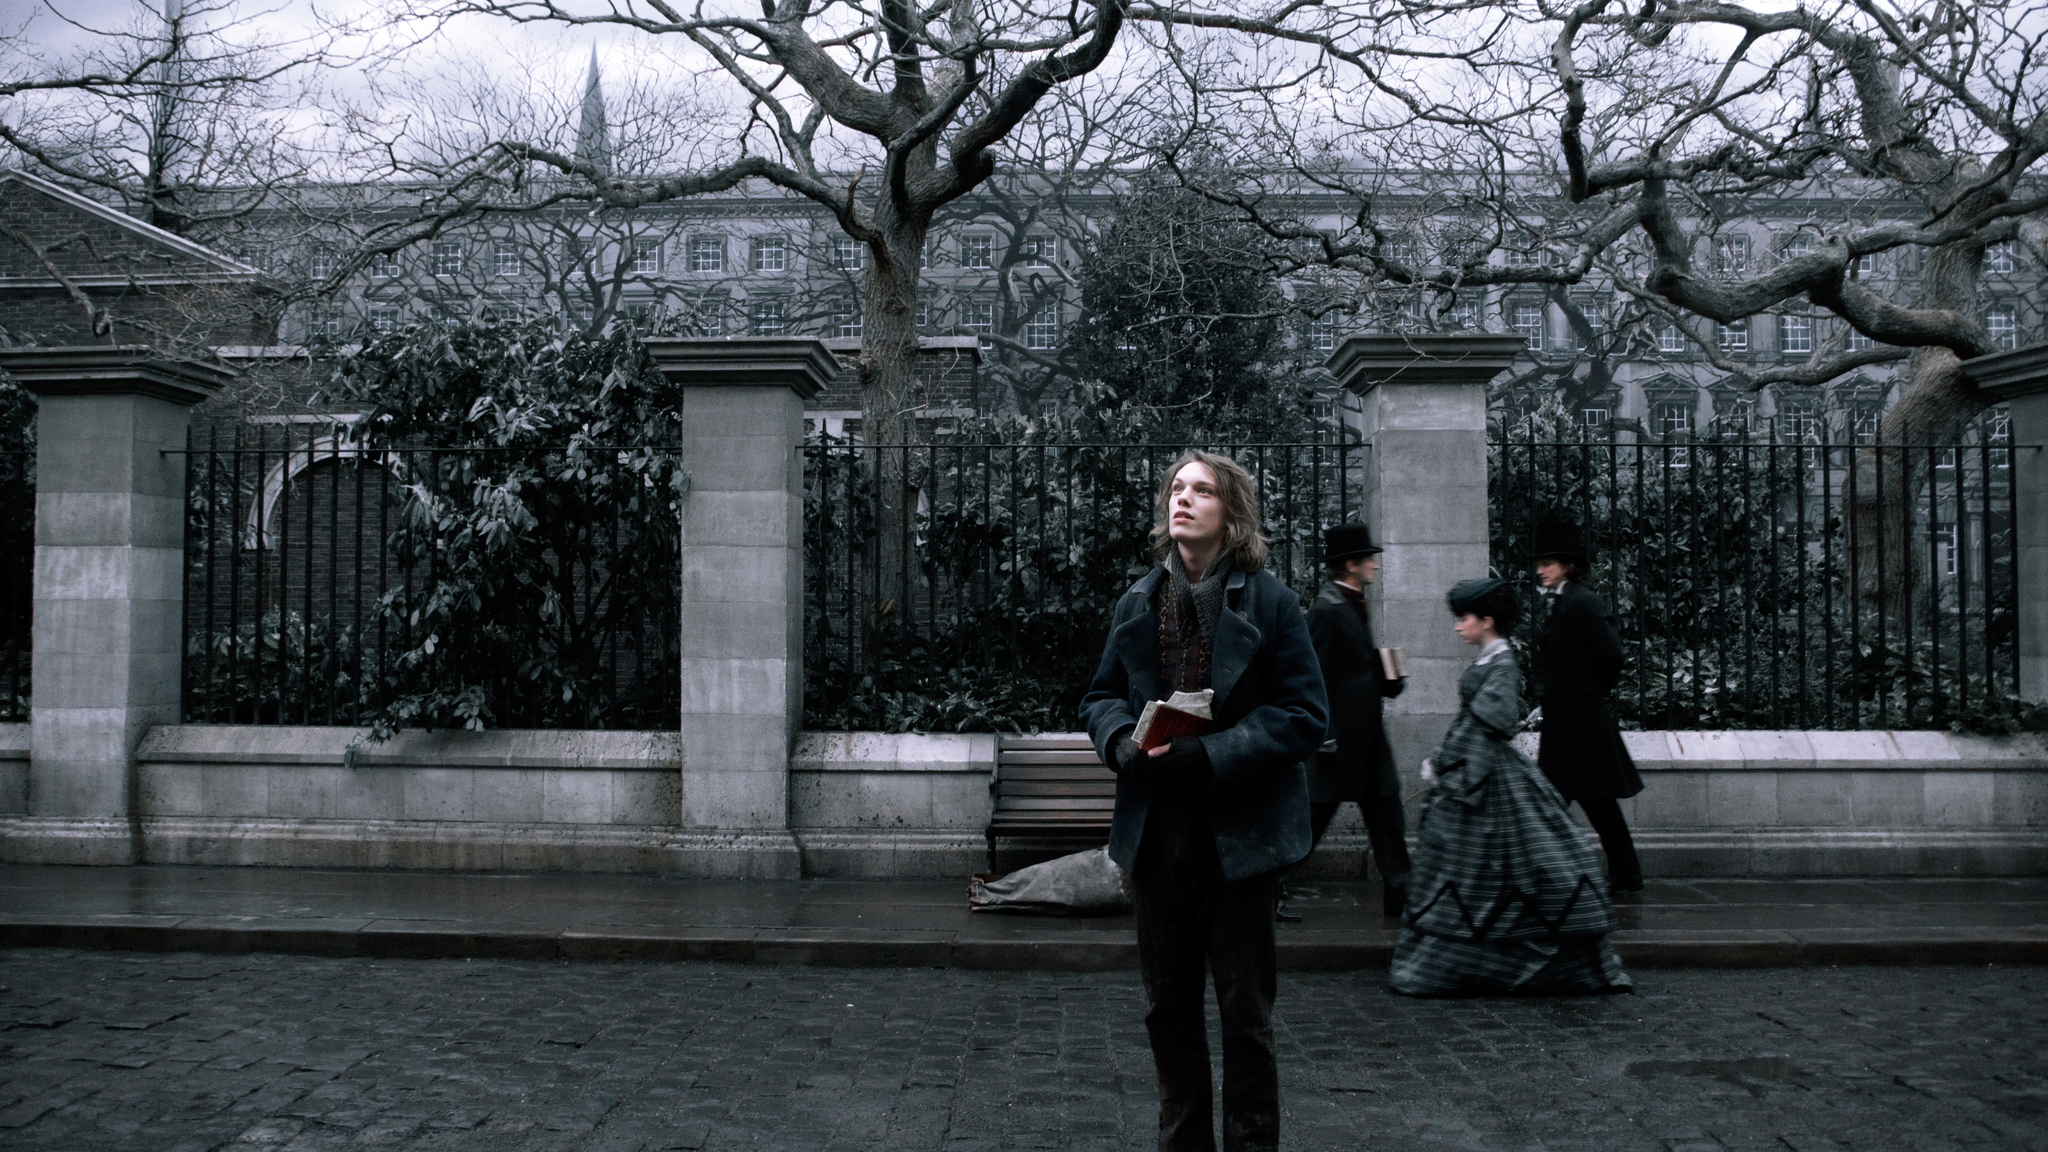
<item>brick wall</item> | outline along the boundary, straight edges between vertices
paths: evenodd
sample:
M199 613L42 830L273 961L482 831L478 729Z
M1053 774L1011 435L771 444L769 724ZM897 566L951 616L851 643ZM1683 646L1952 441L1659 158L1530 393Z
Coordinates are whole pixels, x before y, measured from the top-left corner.
M979 348L972 337L924 337L914 370L918 395L912 400L930 408L946 410L969 409L979 413L981 405L978 387ZM858 339L834 338L823 341L839 358L842 366L839 375L806 405L808 411L857 411L862 407L858 366L855 361L861 347Z

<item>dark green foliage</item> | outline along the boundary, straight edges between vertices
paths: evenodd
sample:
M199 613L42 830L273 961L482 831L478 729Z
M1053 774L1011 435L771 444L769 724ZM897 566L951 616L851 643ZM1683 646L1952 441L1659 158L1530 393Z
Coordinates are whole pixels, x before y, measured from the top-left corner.
M1099 383L1109 404L1095 410L1115 422L1119 410L1143 426L1143 437L1109 431L1097 439L1173 443L1286 441L1301 438L1308 428L1306 376L1285 322L1291 311L1267 252L1271 242L1261 230L1230 219L1223 210L1171 181L1143 180L1120 201L1105 235L1086 256L1080 277L1082 316L1069 333L1080 377Z
M374 404L371 438L378 444L434 449L402 453L401 489L386 543L391 564L411 574L383 592L380 608L394 645L368 664L373 681L364 715L381 737L402 726L666 727L677 713L678 499L685 476L676 452L682 397L655 369L630 331L564 337L549 325L421 327L376 341L337 366L325 399ZM634 675L615 676L606 658L621 648L639 652Z
M1930 577L1925 518L1917 520L1906 564L1923 577L1911 594L1872 595L1870 551L1856 549L1846 488L1854 450L1749 439L1632 446L1582 442L1579 426L1554 407L1496 426L1489 455L1495 573L1519 582L1532 608L1537 603L1530 554L1533 524L1552 511L1586 526L1595 554L1591 585L1613 606L1628 660L1614 703L1623 727L1649 729L1828 729L1952 727L1989 731L2033 722L2008 698L2015 652L2009 527L2003 519L2005 480L1994 470L1992 513L1983 515L1977 457L1964 453L1972 520L1959 576ZM1525 651L1541 620L1533 610L1514 638Z
M1148 537L1160 475L1182 449L1177 445L1074 444L1075 420L1025 426L986 424L968 430L972 440L908 450L909 471L919 494L906 602L875 602L874 477L878 450L839 444L811 448L807 502L806 727L825 730L1068 731L1077 724L1077 707L1102 653L1114 602L1152 566ZM1273 572L1305 595L1317 588L1321 526L1355 513L1360 454L1330 444L1229 449L1260 481Z

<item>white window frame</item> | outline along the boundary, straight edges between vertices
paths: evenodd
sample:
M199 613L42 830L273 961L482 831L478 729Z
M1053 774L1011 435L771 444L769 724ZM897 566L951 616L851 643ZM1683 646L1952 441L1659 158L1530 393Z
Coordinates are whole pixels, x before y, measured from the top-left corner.
M2015 310L2010 308L1987 309L1984 315L1986 327L1994 343L2002 349L2015 350L2018 346L2018 333Z
M1052 267L1058 260L1058 240L1050 235L1034 234L1025 237L1021 246L1021 264L1026 267Z
M1653 403L1652 414L1654 430L1660 440L1669 440L1677 436L1688 436L1692 433L1695 416L1694 405L1681 400L1666 400Z
M1999 274L2009 274L2017 271L2017 261L2012 241L2002 241L1986 247L1981 271Z
M1051 302L1037 309L1027 318L1025 329L1025 345L1028 350L1050 350L1058 348L1060 331L1061 307L1058 302Z
M750 238L750 266L752 271L758 273L780 273L788 271L788 246L785 237L778 235L762 235Z
M834 334L841 338L862 338L864 331L864 313L861 302L857 299L841 297L835 300L833 318Z
M1814 350L1813 337L1814 329L1813 318L1808 315L1782 314L1779 318L1779 340L1781 353L1809 354Z
M437 277L451 277L460 275L462 270L463 256L461 241L453 240L437 240L432 243L431 256L431 273Z
M523 256L517 245L504 241L494 243L492 255L494 275L501 278L513 278L524 276Z
M980 336L989 336L993 334L995 321L995 306L993 301L971 300L961 302L961 326L970 332Z
M1745 233L1734 233L1715 238L1715 268L1720 274L1733 276L1746 275L1749 270L1752 254L1752 239Z
M788 330L787 299L778 295L757 297L749 302L748 321L750 333L756 335L780 335Z
M961 251L961 267L972 269L987 269L993 267L993 236L985 234L971 234L962 236Z
M316 247L310 255L308 269L310 278L317 281L327 279L334 275L338 264L337 253L333 249L325 247Z
M1682 353L1688 350L1687 341L1684 331L1676 324L1666 324L1658 329L1658 350L1663 353L1672 354Z
M726 261L726 237L722 234L695 234L688 238L687 270L692 273L712 273L725 271Z
M1725 324L1716 324L1716 337L1717 349L1726 354L1746 354L1750 349L1748 319L1744 318Z
M1338 345L1338 316L1334 309L1318 315L1311 317L1309 327L1309 338L1311 346L1318 351L1333 351Z
M388 305L373 305L368 310L367 317L371 329L378 334L388 334L396 331L400 322L401 315L399 307Z
M662 265L662 245L658 242L635 242L631 255L629 270L631 274L647 276L660 274Z
M402 263L398 252L378 254L371 261L370 272L372 279L394 279L402 275Z
M865 271L866 246L856 239L846 236L834 237L831 254L834 270L852 272Z
M1514 329L1523 336L1526 348L1531 351L1543 351L1545 346L1545 306L1540 303L1533 304L1517 302L1512 305L1512 321Z

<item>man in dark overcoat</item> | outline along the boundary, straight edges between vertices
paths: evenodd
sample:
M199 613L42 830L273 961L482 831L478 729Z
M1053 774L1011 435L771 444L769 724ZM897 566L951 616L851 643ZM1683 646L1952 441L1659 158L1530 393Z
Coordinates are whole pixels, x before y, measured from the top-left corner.
M1328 715L1324 686L1297 595L1263 568L1266 550L1252 477L1228 457L1192 451L1172 465L1156 501L1153 568L1117 601L1102 658L1080 709L1096 750L1119 777L1108 852L1131 875L1147 1029L1159 1078L1161 1149L1210 1152L1215 1146L1211 1075L1204 1014L1208 970L1216 987L1223 1049L1222 1121L1225 1150L1278 1148L1278 1074L1271 1015L1276 991L1274 913L1280 872L1307 855L1311 840L1305 763L1323 741ZM1213 719L1205 732L1145 751L1130 737L1147 702L1207 688L1213 692Z
M1578 802L1599 838L1606 856L1611 889L1620 893L1642 890L1642 870L1618 800L1638 794L1644 786L1624 743L1607 699L1620 680L1624 653L1607 604L1584 584L1591 561L1580 526L1552 518L1537 525L1535 544L1536 573L1548 604L1536 647L1534 670L1540 713L1539 767L1567 801Z
M1324 560L1331 577L1307 611L1308 624L1329 697L1334 737L1318 755L1309 785L1312 839L1318 844L1342 802L1357 803L1383 883L1383 908L1388 917L1402 914L1410 865L1398 774L1383 724L1382 701L1400 695L1406 680L1388 677L1373 634L1364 589L1377 578L1380 548L1373 543L1367 525L1355 521L1326 529Z

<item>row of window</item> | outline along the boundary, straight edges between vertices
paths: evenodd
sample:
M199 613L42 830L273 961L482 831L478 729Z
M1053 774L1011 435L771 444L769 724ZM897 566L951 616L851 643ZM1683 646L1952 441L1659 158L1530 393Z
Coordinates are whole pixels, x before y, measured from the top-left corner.
M788 299L776 296L761 296L749 301L746 313L746 329L754 335L776 335L795 331L797 321L790 314ZM1022 336L1027 349L1050 350L1058 348L1062 324L1061 308L1052 303L1033 312L1026 320ZM995 303L969 300L957 304L958 326L973 334L987 336L995 331ZM825 334L857 339L864 334L863 315L857 301L843 300L834 305ZM380 334L396 331L403 321L404 310L397 304L372 304L364 314L371 328ZM338 340L346 335L347 325L338 313L329 313L317 317L310 323L311 333ZM653 306L647 302L631 302L623 306L627 315L643 321L650 317ZM913 323L920 329L929 328L930 303L920 300ZM588 322L587 310L581 318Z
M766 274L791 270L788 239L775 234L749 237L738 260L729 250L733 239L719 234L699 234L686 237L679 252L683 269L694 274L749 270ZM1752 237L1738 232L1715 239L1714 270L1727 275L1748 274L1753 262ZM430 274L453 277L464 272L465 250L460 240L436 240L425 254ZM958 249L959 267L985 270L995 266L995 236L987 234L962 235ZM1020 262L1027 267L1048 267L1058 259L1058 238L1047 235L1029 235L1021 245ZM829 254L833 269L856 272L865 268L866 246L852 237L834 237ZM492 275L503 277L522 276L524 260L517 245L498 243L489 248ZM2012 274L2020 268L2015 246L2009 241L1988 246L1981 270L1994 274ZM638 275L656 275L662 272L664 245L656 240L636 246L631 257L631 271ZM1819 242L1812 232L1799 232L1786 239L1779 252L1787 259L1813 254ZM338 259L332 250L318 250L310 257L309 272L314 279L326 279L338 271ZM402 274L401 256L391 253L373 261L371 275L391 279ZM1879 257L1868 253L1857 259L1856 273L1860 278L1876 274ZM1392 256L1413 262L1415 245L1396 242L1389 249ZM926 267L933 265L933 244L928 242L922 259ZM1547 250L1539 254L1548 263L1555 255ZM243 252L244 262L254 262L253 253Z
M1775 321L1778 352L1790 355L1809 355L1816 350L1816 319L1813 315L1789 314L1763 318ZM1517 303L1511 306L1512 325L1531 351L1544 351L1550 343L1546 307L1539 303ZM2020 345L2016 311L2008 305L1987 309L1983 317L1993 339L2002 349L2015 349ZM1716 349L1725 354L1745 354L1751 351L1751 318L1715 325ZM1675 325L1665 325L1658 330L1658 351L1669 354L1684 354L1692 349L1684 332ZM1847 348L1852 351L1867 350L1876 344L1870 337L1852 330L1847 337ZM1597 335L1605 326L1605 314L1590 305L1582 310Z
M702 274L735 271L778 273L792 270L791 245L783 235L760 235L746 238L744 250L736 256L731 250L734 239L717 233L687 236L677 254L683 271ZM464 274L467 256L463 242L457 240L434 240L424 254L429 275L454 276ZM959 267L986 270L996 266L993 235L968 235L960 238ZM844 236L833 239L828 254L834 270L858 272L865 270L867 250L862 242ZM520 245L494 242L488 249L491 275L517 278L525 273L525 260ZM631 250L629 270L634 275L660 275L664 270L665 245L659 241L640 242ZM1021 245L1019 262L1026 267L1050 267L1058 258L1058 240L1050 236L1028 236ZM398 278L405 271L400 253L378 255L370 265L370 276L381 279ZM308 270L315 279L327 279L340 268L334 253L320 250L312 255ZM926 244L923 266L932 266L932 245Z

